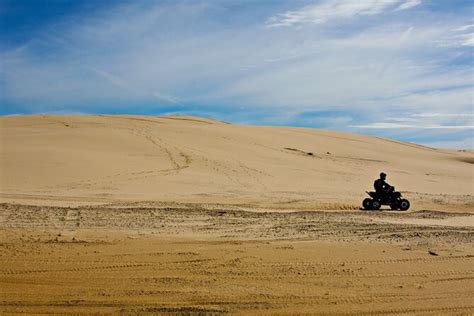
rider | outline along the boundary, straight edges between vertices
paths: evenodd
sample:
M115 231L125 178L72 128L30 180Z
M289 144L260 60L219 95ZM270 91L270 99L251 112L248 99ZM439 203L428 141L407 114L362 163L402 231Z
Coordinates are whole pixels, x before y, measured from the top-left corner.
M392 186L390 185L385 181L387 176L383 171L381 174L380 172L380 178L374 181L374 187L377 194L385 198L390 192L394 190Z

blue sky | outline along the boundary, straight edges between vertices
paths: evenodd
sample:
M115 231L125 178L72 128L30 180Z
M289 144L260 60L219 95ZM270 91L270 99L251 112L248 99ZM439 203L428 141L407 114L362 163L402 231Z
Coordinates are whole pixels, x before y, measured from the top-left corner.
M164 1L0 0L0 115L40 113L128 113L152 115L178 113L206 116L237 123L304 126L335 129L393 138L441 147L474 148L474 6L472 1L386 0L252 1L248 0Z

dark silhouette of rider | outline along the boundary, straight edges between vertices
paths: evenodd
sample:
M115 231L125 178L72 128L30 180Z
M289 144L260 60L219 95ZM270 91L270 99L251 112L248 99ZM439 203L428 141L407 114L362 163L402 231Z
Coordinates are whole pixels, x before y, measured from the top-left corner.
M381 174L380 172L380 178L376 180L375 179L374 186L375 190L378 195L384 198L388 197L388 195L395 189L385 181L387 176L383 171Z

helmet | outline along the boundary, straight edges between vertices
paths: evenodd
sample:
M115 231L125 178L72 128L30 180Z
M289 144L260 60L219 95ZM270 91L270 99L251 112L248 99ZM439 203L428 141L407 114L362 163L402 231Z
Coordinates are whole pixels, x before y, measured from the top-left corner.
M387 175L383 172L380 173L380 178L385 178Z

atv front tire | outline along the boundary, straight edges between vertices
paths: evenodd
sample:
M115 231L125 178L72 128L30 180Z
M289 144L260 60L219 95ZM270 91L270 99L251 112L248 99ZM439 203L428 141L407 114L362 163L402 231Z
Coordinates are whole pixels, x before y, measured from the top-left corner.
M372 199L368 198L364 199L362 204L364 209L368 210L372 209Z

